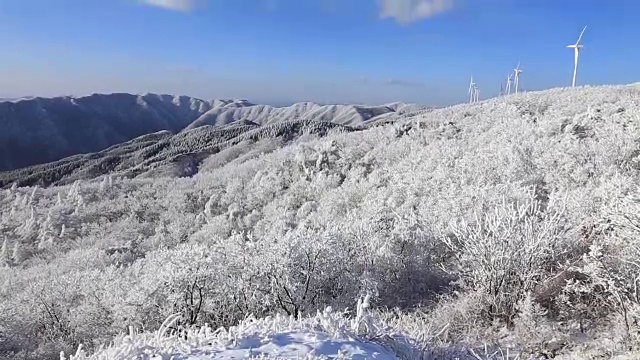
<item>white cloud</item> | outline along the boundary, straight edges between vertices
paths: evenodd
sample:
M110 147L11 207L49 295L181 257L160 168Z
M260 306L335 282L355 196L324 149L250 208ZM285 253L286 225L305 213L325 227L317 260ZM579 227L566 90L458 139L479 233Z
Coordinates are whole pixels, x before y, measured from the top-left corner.
M146 5L151 6L158 7L170 10L186 12L189 12L201 6L203 6L210 0L136 0L139 2ZM279 0L260 0L259 4L265 9L272 12L277 10Z
M452 9L456 0L378 0L381 18L392 18L401 23L406 24L432 17ZM196 8L199 3L207 0L137 0L140 2L147 5L178 11L188 12ZM261 0L260 4L270 11L274 11L278 6L279 0ZM322 0L322 4L331 3L336 0Z
M381 0L381 12L380 16L383 18L393 18L400 23L406 24L429 18L452 9L454 0Z
M141 0L141 2L148 5L153 6L159 7L171 10L187 12L192 10L196 4L196 0Z

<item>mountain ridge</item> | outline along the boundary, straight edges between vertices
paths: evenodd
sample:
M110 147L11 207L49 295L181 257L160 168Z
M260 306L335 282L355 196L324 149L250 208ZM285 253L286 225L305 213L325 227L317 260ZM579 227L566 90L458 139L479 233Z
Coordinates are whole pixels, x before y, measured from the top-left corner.
M36 97L0 101L0 171L8 171L59 160L75 155L97 152L143 135L165 130L175 133L205 125L225 125L238 121L248 121L261 125L301 119L327 121L350 126L358 125L394 114L405 108L424 108L418 105L408 104L390 106L336 105L320 105L309 102L298 103L283 107L255 104L243 99L223 99L205 100L193 97L148 93L139 95L125 93L95 94L80 97L66 96L48 98Z

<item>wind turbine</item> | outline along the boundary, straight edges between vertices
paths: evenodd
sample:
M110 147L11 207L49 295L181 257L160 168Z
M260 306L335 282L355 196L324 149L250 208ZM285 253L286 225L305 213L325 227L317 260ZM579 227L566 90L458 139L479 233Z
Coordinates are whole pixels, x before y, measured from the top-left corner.
M519 85L520 75L523 71L520 68L520 61L517 66L514 70L515 91L516 95L518 93Z
M474 103L476 100L477 86L473 79L473 77L472 75L469 87L468 93L470 96L470 103Z
M580 42L587 27L588 26L585 26L580 34L580 35L576 43L571 45L568 45L567 48L573 48L574 50L574 71L573 76L572 87L576 87L576 82L578 65L580 52L583 47L584 46L580 44Z
M506 87L506 91L507 95L511 94L512 81L513 77L512 79L513 74L509 74L508 77Z

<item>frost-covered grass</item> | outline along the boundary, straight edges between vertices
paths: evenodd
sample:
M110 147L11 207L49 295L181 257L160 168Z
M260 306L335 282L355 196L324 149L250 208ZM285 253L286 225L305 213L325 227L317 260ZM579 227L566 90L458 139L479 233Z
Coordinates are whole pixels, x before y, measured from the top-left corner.
M396 359L392 346L409 348L401 338L394 338L386 334L385 329L375 322L372 316L365 313L368 302L359 302L359 311L355 318L350 320L340 313L333 312L329 307L322 312L318 311L315 316L305 318L279 315L260 319L250 317L227 329L221 328L214 330L206 325L199 328L172 330L173 325L179 320L180 314L172 315L161 325L160 329L152 333L138 334L132 329L128 335L118 337L114 344L87 357L81 347L68 360L102 359L107 360L138 358L223 359L257 358L280 359L285 358L318 359L334 358L347 359L376 359L389 360ZM387 348L382 344L386 342Z
M241 359L302 359L313 360L336 359L363 359L394 360L399 358L414 359L522 359L521 354L500 350L490 351L487 347L481 350L448 348L436 349L427 352L405 333L394 327L377 314L369 311L369 297L359 300L354 314L350 317L348 309L342 313L336 312L329 308L318 312L313 316L296 318L279 314L260 319L250 317L231 327L214 330L208 326L173 329L173 325L179 320L181 314L175 314L166 319L156 332L139 334L132 327L128 334L117 337L113 344L88 356L81 345L72 356L61 355L61 360L114 360L138 358L159 359L218 359L222 360ZM439 336L446 328L434 336Z
M640 234L638 171L640 167L640 90L627 86L553 90L522 94L475 104L408 114L405 121L353 133L335 132L321 139L308 135L283 148L263 147L266 153L258 154L245 142L242 151L229 150L212 156L193 178L122 179L110 178L51 188L18 188L0 190L0 359L57 359L61 351L73 355L81 343L88 355L132 328L144 339L151 339L169 315L180 314L173 327L183 329L245 326L244 319L302 319L294 328L298 340L317 333L333 340L346 340L325 329L308 332L318 310L352 308L358 298L370 294L373 313L389 334L401 334L405 343L425 354L487 348L488 355L500 349L522 356L629 356L640 347L640 302L638 293ZM177 338L167 337L148 344L161 350L176 344ZM359 346L381 343L355 333Z

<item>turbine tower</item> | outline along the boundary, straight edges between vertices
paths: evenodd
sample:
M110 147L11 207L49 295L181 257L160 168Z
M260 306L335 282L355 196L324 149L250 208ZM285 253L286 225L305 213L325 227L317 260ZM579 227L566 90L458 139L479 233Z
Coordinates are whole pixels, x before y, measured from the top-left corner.
M515 91L516 95L518 93L519 85L520 75L523 71L520 68L520 61L517 66L514 70Z
M585 26L580 34L580 35L576 43L571 45L568 45L567 48L571 48L574 49L574 69L573 76L572 87L576 87L576 82L578 66L580 52L583 47L583 46L580 42L587 27L588 26Z

